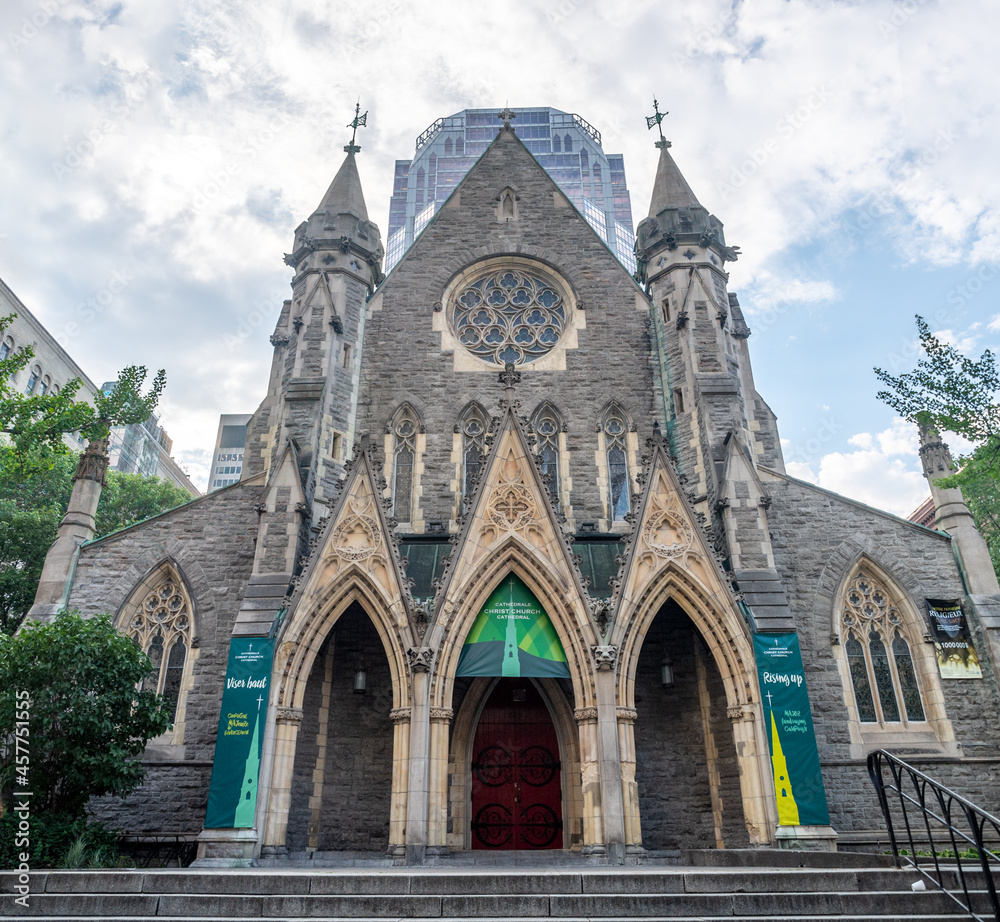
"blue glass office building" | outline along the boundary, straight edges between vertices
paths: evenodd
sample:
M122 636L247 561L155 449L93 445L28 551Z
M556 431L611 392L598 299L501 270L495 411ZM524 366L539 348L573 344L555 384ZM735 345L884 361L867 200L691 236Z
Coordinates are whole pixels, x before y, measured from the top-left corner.
M622 155L603 152L600 132L580 116L545 107L515 108L514 126L518 137L630 272L635 272L634 229ZM385 271L389 272L501 129L497 108L464 110L446 118L439 118L417 138L415 156L411 161L396 160L386 248Z

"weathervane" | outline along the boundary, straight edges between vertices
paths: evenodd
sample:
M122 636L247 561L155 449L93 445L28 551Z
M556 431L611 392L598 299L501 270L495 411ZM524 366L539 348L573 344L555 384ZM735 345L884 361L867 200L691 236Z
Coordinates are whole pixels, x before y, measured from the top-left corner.
M647 129L651 129L655 124L659 131L660 140L655 143L655 147L662 149L671 147L671 143L665 139L662 129L662 120L669 112L660 113L658 107L658 102L654 96L654 116L646 116Z
M360 100L356 104L355 117L347 126L353 129L351 142L343 148L349 154L360 152L361 148L355 144L357 127L366 127L367 113L367 109L364 114L360 114Z
M505 109L498 113L497 117L503 120L503 127L507 129L511 129L511 120L516 118L516 114L505 102Z

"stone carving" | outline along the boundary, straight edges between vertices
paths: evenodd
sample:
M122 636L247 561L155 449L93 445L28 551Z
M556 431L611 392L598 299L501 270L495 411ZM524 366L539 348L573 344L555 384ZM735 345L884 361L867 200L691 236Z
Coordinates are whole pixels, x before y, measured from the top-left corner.
M408 649L406 653L407 661L410 668L414 673L425 672L430 672L432 668L435 655L435 651L432 648L426 647Z
M278 722L293 723L300 723L303 718L303 709L295 707L289 707L281 706L276 709L276 719Z
M614 670L618 656L618 647L613 645L600 645L592 647L592 649L595 665L598 670Z
M691 548L694 540L693 530L685 517L679 513L680 509L669 509L662 506L653 510L647 518L642 529L642 539L646 546L658 557L664 560L672 560L680 558ZM672 496L670 506L678 507L676 497Z
M636 708L624 707L616 707L616 713L617 719L620 721L634 723L638 715Z
M390 721L394 723L409 722L411 715L411 707L400 707L391 709L389 716Z
M597 707L583 707L574 710L574 718L578 723L588 721L597 721Z
M431 722L432 721L450 722L453 718L454 712L452 708L431 706L429 714Z
M92 439L86 449L80 456L77 469L72 479L73 483L79 480L92 480L104 486L109 463L108 446L108 439Z
M356 498L352 497L347 499L348 513L336 526L329 542L329 554L336 556L345 561L361 561L373 556L382 544L379 526L371 498L367 497Z

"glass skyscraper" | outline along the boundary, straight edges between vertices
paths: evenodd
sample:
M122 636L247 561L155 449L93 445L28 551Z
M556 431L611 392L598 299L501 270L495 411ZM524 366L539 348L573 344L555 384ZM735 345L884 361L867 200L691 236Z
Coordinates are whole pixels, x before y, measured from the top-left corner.
M516 108L513 126L520 139L630 273L635 271L634 228L622 154L604 154L600 132L578 115L547 107ZM417 139L414 159L396 161L389 220L385 264L386 273L392 269L502 127L497 109L467 109L451 116L437 119Z

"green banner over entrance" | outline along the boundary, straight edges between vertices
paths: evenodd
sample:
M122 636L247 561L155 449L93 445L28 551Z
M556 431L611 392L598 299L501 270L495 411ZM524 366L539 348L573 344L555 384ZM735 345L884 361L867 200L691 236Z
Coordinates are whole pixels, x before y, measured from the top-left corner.
M753 640L771 756L779 821L780 826L829 825L830 821L797 633L776 634L755 634Z
M273 648L273 642L266 638L235 638L231 640L206 815L205 828L250 828L254 825L258 777L266 716Z
M457 670L457 676L518 677L547 677L558 678L570 676L565 653L553 624L538 601L520 579L511 573L491 595L477 617L462 649Z

